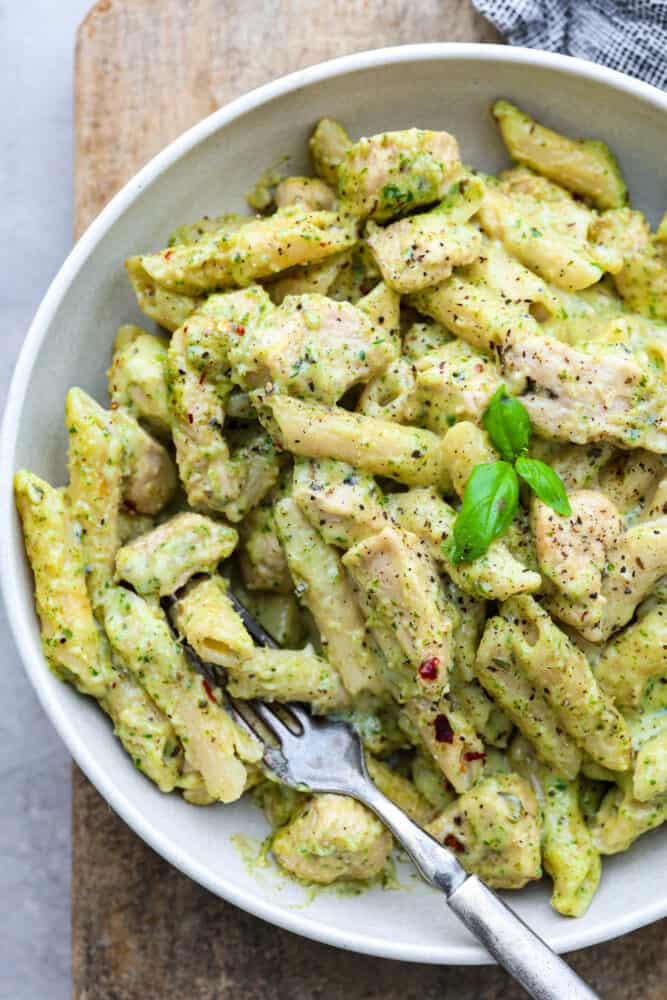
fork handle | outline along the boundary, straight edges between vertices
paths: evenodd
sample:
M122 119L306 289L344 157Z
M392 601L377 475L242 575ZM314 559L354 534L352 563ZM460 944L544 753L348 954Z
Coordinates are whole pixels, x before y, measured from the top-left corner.
M517 980L534 1000L600 1000L586 984L522 919L476 876L467 876L452 853L427 834L377 788L367 776L352 793L375 812L405 849L426 881L444 893L453 912L505 970Z
M510 973L535 1000L600 1000L597 996L577 974L509 907L476 876L469 876L462 885L448 897L448 904L454 913L506 971Z

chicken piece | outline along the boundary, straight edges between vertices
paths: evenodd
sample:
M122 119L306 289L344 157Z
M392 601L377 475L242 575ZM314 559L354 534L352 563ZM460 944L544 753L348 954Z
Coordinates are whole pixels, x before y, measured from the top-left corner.
M198 386L210 381L215 383L219 391L223 393L228 384L231 389L229 353L231 347L250 330L274 312L272 303L265 289L261 285L253 284L241 290L210 295L205 302L188 320L183 329L185 336L185 361L187 366L197 373Z
M413 128L408 130L383 133L367 138L363 138L346 150L337 170L339 195L352 212L359 216L371 216L378 220L386 220L405 211L440 200L462 172L457 141L448 133Z
M592 643L601 643L630 621L637 607L651 592L656 584L667 571L667 516L662 515L652 520L641 521L619 535L618 540L607 549L606 562L599 590L592 590L582 598L576 599L550 596L548 604L552 613L577 630L584 639Z
M614 504L601 493L590 490L579 490L568 495L572 512L571 516L560 516L536 497L533 501L531 512L532 529L540 570L551 582L557 594L549 598L549 609L560 619L576 628L585 620L586 626L591 627L602 620L606 601L602 594L602 578L607 566L608 554L623 534L623 522Z
M342 796L325 794L315 796L309 800L295 818L277 831L272 842L272 850L280 865L293 875L304 881L328 884L342 880L367 880L379 875L386 863L392 847L391 835L371 812L355 800Z
M269 492L277 482L286 458L276 448L270 436L260 428L255 429L252 426L230 432L229 440L233 448L229 461L229 466L231 478L235 485L235 496L221 509L226 518L234 523L240 522Z
M303 398L310 397L329 404L337 402L350 387L372 377L396 358L396 350L390 338L377 331L363 312L349 303L335 302L317 293L299 296L290 296L262 322L255 325L231 346L229 354L235 380L246 389L278 389Z
M386 527L381 531L356 544L343 556L343 564L348 570L372 609L370 625L376 615L391 630L418 677L417 688L421 685L433 701L448 689L453 655L452 634L456 612L446 599L439 580L437 569L426 549L416 536L393 527ZM414 694L414 684L407 683L404 690Z
M295 204L307 210L331 210L335 207L336 199L335 191L326 183L318 178L295 176L285 178L279 182L276 189L275 200L278 210Z
M642 446L650 451L667 452L667 427L656 382L625 350L613 349L592 353L575 349L553 338L529 331L525 328L509 330L496 346L500 371L520 393L522 402L528 411L536 431L546 438L582 444L607 440L626 448Z
M428 825L427 831L456 854L459 861L468 872L477 874L488 884L495 888L518 889L530 881L541 877L540 838L537 801L531 787L525 779L515 774L500 774L483 780L450 805Z
M630 621L639 603L650 593L657 582L667 571L667 514L653 520L644 521L628 529L619 542L609 553L609 568L602 585L602 594L606 600L605 611L599 629L595 635L589 636L586 630L581 630L584 637L597 641L608 638L612 633Z
M455 267L471 263L479 255L482 239L478 229L466 224L481 206L483 189L480 181L472 179L461 183L460 189L450 193L434 210L403 219L384 228L369 222L367 241L385 281L390 287L403 294L415 292L445 280Z
M114 432L118 434L123 454L123 502L129 509L139 513L153 515L159 513L173 497L178 487L178 476L174 462L165 447L148 434L130 414L122 410L114 410L111 416Z

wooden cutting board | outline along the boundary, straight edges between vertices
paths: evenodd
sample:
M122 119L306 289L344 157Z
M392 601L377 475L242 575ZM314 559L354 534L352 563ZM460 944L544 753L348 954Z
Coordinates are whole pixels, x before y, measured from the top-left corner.
M76 85L76 230L79 235L114 193L157 151L196 121L251 88L292 70L346 53L388 45L433 41L499 41L495 31L474 12L467 0L99 0L80 29L77 44ZM454 996L459 1000L511 1000L525 995L496 968L440 968L402 964L346 953L296 937L248 915L206 892L160 859L112 811L75 767L73 777L72 935L74 1000L362 1000L440 1000ZM662 945L666 921L618 940L571 956L576 969L608 1000L666 1000L667 954Z

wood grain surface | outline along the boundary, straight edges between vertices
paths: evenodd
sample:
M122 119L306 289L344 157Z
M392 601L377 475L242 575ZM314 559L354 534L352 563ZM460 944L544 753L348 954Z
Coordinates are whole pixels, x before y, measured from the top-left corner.
M99 0L78 32L76 77L76 231L79 235L114 193L148 159L191 124L250 88L303 66L347 53L381 46L426 41L499 41L495 31L474 12L468 0L147 0ZM513 1000L525 994L496 968L439 968L403 964L346 953L296 937L249 916L205 891L165 863L128 829L75 767L73 781L72 933L73 1000L400 1000ZM667 956L662 943L667 921L572 956L576 968L606 1000L666 1000Z

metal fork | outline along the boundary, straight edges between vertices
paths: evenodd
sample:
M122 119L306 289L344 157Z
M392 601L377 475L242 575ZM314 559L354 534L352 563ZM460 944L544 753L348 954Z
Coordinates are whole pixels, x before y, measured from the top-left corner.
M369 777L359 736L349 724L311 715L307 709L297 704L282 705L277 709L262 701L243 702L230 698L230 705L237 721L263 743L263 764L284 784L301 790L347 795L361 802L376 814L406 851L424 880L444 894L451 910L499 963L537 1000L594 1000L597 996L572 969L491 890L476 876L467 874L454 855L424 831L378 789ZM278 648L278 644L254 619L240 601L230 591L230 596L251 635L261 645ZM267 730L275 743L267 739Z

